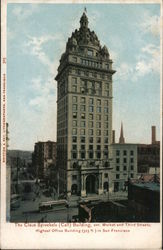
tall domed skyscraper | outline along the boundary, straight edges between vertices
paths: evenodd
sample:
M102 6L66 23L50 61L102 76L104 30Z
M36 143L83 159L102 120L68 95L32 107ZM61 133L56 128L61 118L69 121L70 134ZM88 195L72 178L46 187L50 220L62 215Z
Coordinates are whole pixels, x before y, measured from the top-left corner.
M94 31L91 31L88 26L88 19L84 11L80 21L80 29L73 32L66 45L66 51L62 54L56 78L58 87L57 106L57 164L59 171L59 183L60 193L66 193L67 197L75 196L79 198L87 196L99 196L107 193L112 185L111 180L110 154L109 147L112 142L112 75L116 72L112 68L112 61L106 46L102 47L98 38Z

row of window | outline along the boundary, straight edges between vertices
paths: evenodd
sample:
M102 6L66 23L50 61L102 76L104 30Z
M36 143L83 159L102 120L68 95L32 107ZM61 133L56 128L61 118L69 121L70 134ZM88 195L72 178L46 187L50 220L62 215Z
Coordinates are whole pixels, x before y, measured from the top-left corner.
M120 150L116 150L116 156L120 156L121 151ZM123 155L127 155L127 150L123 150ZM130 155L134 155L134 151L132 150L130 150Z
M112 80L112 75L110 74L106 74L94 72L91 72L87 70L75 69L69 69L69 72L70 74L73 73L80 76L81 75L87 76L95 78L97 78Z
M73 119L77 119L78 118L79 120L79 114L81 119L86 119L86 113L80 113L80 114L76 112L72 112L74 113L72 115ZM92 119L96 118L96 120L101 120L101 115L99 115L97 114L95 118L94 114L89 114L88 117L89 120L94 120ZM104 115L103 119L104 117L104 121L108 121L109 120L109 116L108 115Z
M127 158L123 158L123 163L127 163ZM120 159L118 158L116 158L116 163L120 163ZM130 158L130 162L133 163L134 162L134 158Z
M100 143L101 143L101 138L100 137L96 137L96 139L92 137L89 137L88 140L89 143L95 143L93 142ZM85 143L86 141L86 137L82 136L81 138L80 136L80 141L81 143ZM72 139L72 143L77 143L77 136L73 136ZM104 143L108 143L108 138L106 138L108 137L104 138Z
M89 128L94 128L92 127L96 126L96 128L101 128L101 122L97 122L95 123L91 121L89 121L88 124ZM73 127L75 127L79 126L79 121L75 120L73 120L72 123ZM86 121L81 121L80 124L81 127L86 127ZM108 122L104 122L104 124L103 124L105 129L108 129L109 125L109 123Z
M102 67L102 63L100 62L89 60L81 59L81 64L83 64L83 65L92 67L99 68L101 69ZM105 69L109 69L109 64L105 64Z
M80 97L80 103L85 104L86 102L86 97ZM97 106L101 106L102 102L102 100L100 99L96 99L96 104ZM72 103L77 103L78 101L78 96L73 96L72 100L74 102ZM89 104L92 105L94 104L95 100L94 98L89 98ZM109 102L108 100L104 100L104 106L108 106Z
M95 134L93 129L88 129L88 135L90 135L90 136ZM72 135L77 135L77 131L78 133L77 128L73 128L72 131ZM86 135L86 130L84 129L80 129L80 135ZM108 136L109 135L109 131L108 130L104 130L103 132L104 136ZM101 136L101 130L97 129L96 132L96 136Z
M103 95L102 94L101 88L100 90L96 89L92 89L92 88L89 89L85 87L80 87L80 93L83 94L95 95L99 96ZM73 85L72 88L72 92L76 93L78 92L77 90L77 86L75 85ZM109 91L107 90L106 89L103 93L103 94L105 97L109 97Z
M78 111L78 105L77 104L73 104L72 106L72 110L74 111ZM94 106L88 106L88 112L92 112L90 113L94 112ZM80 106L80 111L86 111L86 105L80 105L79 108ZM99 113L103 112L102 111L102 108L98 106L96 108L96 112ZM108 113L109 110L108 107L104 107L104 113Z
M123 167L124 172L125 171L127 170L127 166L125 164ZM130 165L130 170L134 170L134 165ZM120 171L120 166L116 166L116 171Z
M99 153L98 150L95 154L95 156L93 152L94 151L90 151L88 154L88 158L91 159L96 159L94 158L99 159L101 159L102 156L101 151ZM78 159L78 153L76 151L72 151L72 159ZM86 153L85 152L81 152L79 156L80 159L86 159ZM104 152L104 156L106 156L103 158L107 159L108 155L108 152Z
M72 150L77 150L77 145L75 144L72 145ZM80 150L85 150L85 145L82 144L80 147ZM96 150L101 150L101 145L96 145ZM91 150L95 149L94 148L93 145L89 145L88 149ZM108 150L108 145L105 145L104 148L104 150Z

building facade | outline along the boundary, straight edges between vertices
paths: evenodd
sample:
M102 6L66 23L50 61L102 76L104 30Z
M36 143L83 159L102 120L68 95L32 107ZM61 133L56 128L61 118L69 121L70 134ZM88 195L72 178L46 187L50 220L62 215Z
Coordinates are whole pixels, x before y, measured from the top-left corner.
M49 176L50 168L53 167L53 169L56 165L56 142L50 141L46 141L48 142L39 142L35 143L34 150L32 158L32 165L35 167L36 171L36 177L39 178L43 179Z
M124 191L126 191L127 190L128 182L129 179L136 179L137 177L137 144L126 143L122 144L120 143L116 143L111 145L112 153L112 161L113 171L112 169L113 177L112 175L113 181L113 192Z
M109 147L112 141L112 77L115 72L112 68L112 61L106 46L102 47L94 31L90 31L88 27L88 18L84 12L80 20L80 29L73 32L66 45L66 51L61 55L60 64L58 68L58 73L56 77L58 90L57 105L57 166L59 169L59 174L60 192L66 193L68 197L72 195L85 196L91 194L95 194L99 195L109 190L111 181L111 171Z
M156 128L157 127L153 126L151 128L151 144L138 144L138 173L149 173L152 171L156 174L157 172L157 175L160 171L160 142L156 140Z

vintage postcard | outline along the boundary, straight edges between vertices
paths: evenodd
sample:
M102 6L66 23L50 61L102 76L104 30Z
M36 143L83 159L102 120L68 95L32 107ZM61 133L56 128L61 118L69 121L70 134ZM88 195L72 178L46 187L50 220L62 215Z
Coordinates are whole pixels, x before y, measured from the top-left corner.
M84 1L2 0L1 19L2 34L1 45L1 182L1 229L0 240L2 249L162 249L162 220L162 119L161 115L162 109L162 57L162 5L161 1Z

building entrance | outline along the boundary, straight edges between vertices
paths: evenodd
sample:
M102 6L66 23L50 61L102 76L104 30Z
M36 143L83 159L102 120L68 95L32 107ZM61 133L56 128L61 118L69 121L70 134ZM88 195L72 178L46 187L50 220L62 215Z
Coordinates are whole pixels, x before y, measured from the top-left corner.
M93 175L88 175L86 179L86 192L87 194L91 194L96 193L96 177Z

